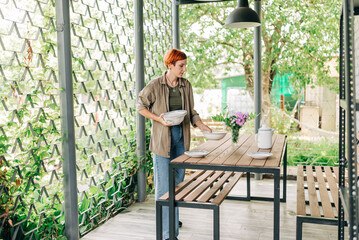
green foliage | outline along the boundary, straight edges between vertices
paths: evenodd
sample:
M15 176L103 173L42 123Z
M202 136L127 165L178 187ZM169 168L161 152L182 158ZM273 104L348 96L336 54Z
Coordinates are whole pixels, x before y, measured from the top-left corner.
M338 141L334 141L326 138L323 138L317 141L312 139L308 140L302 139L291 135L288 139L288 165L293 166L302 164L309 165L332 166L337 166L339 158L339 148Z
M262 2L262 74L264 83L263 88L270 92L275 73L292 73L292 81L298 89L316 80L319 85L329 85L335 88L338 84L329 77L329 68L326 63L334 56L338 55L339 39L339 18L342 4L340 0L316 1L307 0L301 1L270 0ZM228 29L224 27L225 20L237 3L230 1L214 3L181 5L181 40L182 48L189 53L188 73L194 86L198 88L218 87L219 83L215 77L215 73L219 67L228 73L232 64L242 65L246 75L247 86L252 92L253 82L253 28L245 29Z
M146 141L145 139L146 145L146 153L145 170L147 177L147 193L153 193L154 189L154 185L153 166L153 162L152 153L149 149L149 145L151 136L151 127L152 125L150 120L148 119L146 119Z
M80 234L83 235L89 231L96 227L109 217L108 212L112 215L116 214L124 209L133 202L136 197L135 192L137 184L137 173L140 168L144 169L147 175L147 190L149 193L153 191L153 171L152 156L149 150L149 144L151 123L147 119L146 124L146 155L144 161L137 156L136 149L136 130L131 128L124 136L117 139L120 143L122 151L119 155L114 158L115 162L111 166L111 176L103 179L98 179L101 184L91 186L86 192L87 197L79 199L79 211L80 215L79 219L80 225ZM107 148L110 143L104 143L103 147ZM88 156L83 156L83 159L87 161ZM85 168L90 170L91 166L90 165ZM133 124L133 122L129 120L129 125ZM102 206L106 208L105 210Z
M61 211L62 205L61 201L62 197L61 184L54 184L50 189L45 187L48 181L44 180L48 174L45 169L55 165L52 150L53 142L56 142L60 135L55 125L49 124L46 117L51 117L46 114L29 121L28 125L24 130L22 124L18 124L9 121L6 127L11 128L6 131L11 139L17 139L18 148L28 149L31 154L27 153L18 154L14 159L9 153L10 144L9 139L3 133L0 137L1 142L0 149L0 164L1 194L0 217L2 223L0 234L0 238L11 239L14 232L14 225L19 223L24 233L36 229L31 235L41 238L45 236L49 239L65 239L61 236L64 230L63 215ZM25 118L31 118L32 114L27 105L22 108L18 109L18 119L21 123ZM22 230L17 233L17 239L24 239L30 237L23 235ZM52 119L56 119L56 114L52 116Z
M299 125L291 120L291 119L284 115L284 114L280 108L272 106L271 109L271 127L276 130L275 131L276 134L289 135L291 135L298 131L296 126ZM290 111L288 114L292 114Z

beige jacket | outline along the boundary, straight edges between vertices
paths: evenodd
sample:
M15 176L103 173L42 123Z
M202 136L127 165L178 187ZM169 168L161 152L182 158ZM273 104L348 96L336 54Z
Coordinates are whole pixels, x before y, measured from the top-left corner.
M150 81L139 94L137 105L137 111L147 109L158 116L169 111L169 90L166 84L165 76L166 72L163 75ZM190 123L195 127L195 122L201 120L198 113L194 109L194 102L192 86L188 80L180 77L179 82L179 90L181 94L182 102L182 109L187 110L187 114L182 122L184 142L185 151L188 151L190 146ZM162 125L162 124L156 121L152 121L151 137L150 144L150 150L157 155L164 157L169 157L171 143L170 128Z

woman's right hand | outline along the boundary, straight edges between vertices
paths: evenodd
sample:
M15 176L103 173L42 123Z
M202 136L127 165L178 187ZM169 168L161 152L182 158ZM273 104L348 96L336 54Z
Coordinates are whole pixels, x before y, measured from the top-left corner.
M172 125L166 122L163 117L164 115L164 113L162 113L159 117L158 122L159 122L163 125L168 127L172 126Z
M164 113L163 113L159 116L151 112L147 109L141 109L143 110L139 110L138 112L145 117L148 118L152 119L152 120L160 122L161 124L168 127L172 126L172 125L166 122L163 117L164 115Z

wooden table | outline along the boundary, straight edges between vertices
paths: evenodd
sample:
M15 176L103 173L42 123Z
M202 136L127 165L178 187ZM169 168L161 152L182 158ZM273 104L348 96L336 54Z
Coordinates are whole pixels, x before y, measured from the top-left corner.
M287 151L287 139L285 135L273 135L273 144L271 149L259 149L255 141L255 135L241 135L238 144L234 145L231 141L231 135L227 134L223 139L216 141L208 141L199 146L196 150L204 150L209 152L208 156L201 158L194 158L183 155L171 161L169 165L169 221L170 239L175 240L175 202L174 198L175 182L175 168L190 169L198 169L213 170L228 171L247 172L247 197L238 197L230 196L229 199L246 200L261 200L274 202L274 215L273 222L274 232L273 239L279 239L280 225L280 201L286 202ZM274 198L266 197L255 197L250 194L250 172L255 173L268 173L274 175ZM270 152L274 155L264 160L254 159L246 154L257 151L266 152ZM283 188L282 199L280 196L280 169L283 161Z

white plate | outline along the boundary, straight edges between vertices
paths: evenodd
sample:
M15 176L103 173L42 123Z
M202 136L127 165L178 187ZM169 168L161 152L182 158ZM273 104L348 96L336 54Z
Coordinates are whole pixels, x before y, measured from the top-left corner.
M228 132L224 131L212 131L212 133L209 133L208 131L204 131L202 132L204 136L204 137L208 139L209 140L219 140L223 138L226 134Z
M207 151L187 151L183 153L190 157L203 157L209 154Z
M252 153L247 153L247 155L253 158L258 159L265 159L273 155L272 153L264 152L250 152Z

